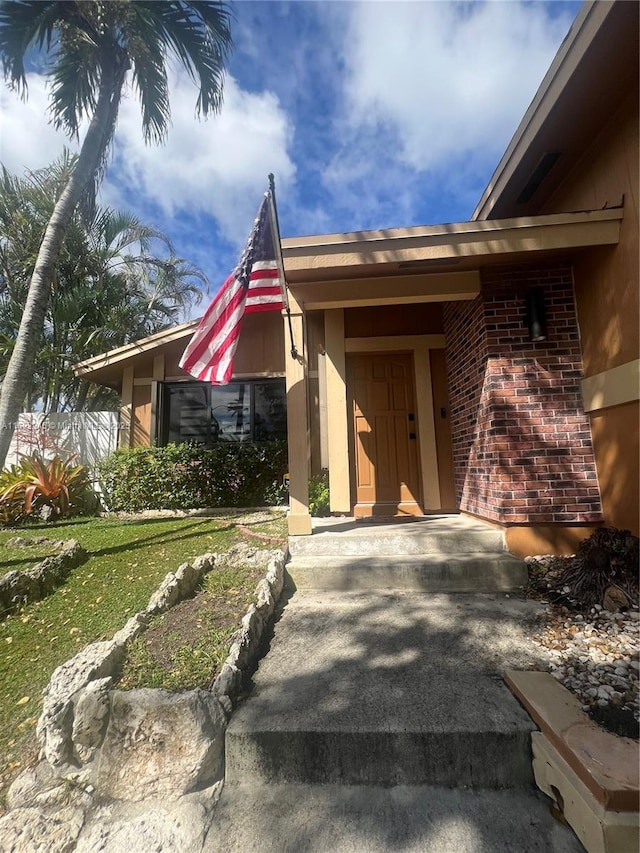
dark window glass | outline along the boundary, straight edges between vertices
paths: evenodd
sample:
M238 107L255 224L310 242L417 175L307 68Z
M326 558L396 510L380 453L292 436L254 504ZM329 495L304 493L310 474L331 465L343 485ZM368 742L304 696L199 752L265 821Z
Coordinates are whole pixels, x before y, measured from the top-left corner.
M251 440L251 398L250 385L246 383L234 383L224 386L213 386L211 396L212 439L220 441L244 441Z
M166 386L165 393L165 411L163 437L163 444L173 442L177 443L192 442L208 445L211 440L210 431L211 424L210 419L209 388L203 384L175 384Z
M284 379L274 380L234 383L224 386L211 386L205 383L165 383L161 435L162 444L195 442L208 446L219 441L263 441L273 439L286 439L286 394Z
M284 381L273 381L254 384L254 437L256 441L274 439L285 439L287 426L286 417L286 393Z

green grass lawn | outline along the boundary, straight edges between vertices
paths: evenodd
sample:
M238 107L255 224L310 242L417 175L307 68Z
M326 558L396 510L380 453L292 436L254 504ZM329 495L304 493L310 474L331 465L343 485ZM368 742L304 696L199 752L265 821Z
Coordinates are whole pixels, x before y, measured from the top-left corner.
M0 575L16 567L16 560L23 559L25 549L7 549L5 543L14 536L45 536L55 539L77 539L90 555L88 561L74 570L64 584L46 599L26 606L0 623L0 798L6 791L6 786L35 755L34 729L41 710L41 694L54 669L90 642L110 638L136 612L143 609L167 572L175 570L180 564L206 552L223 552L240 539L258 547L276 547L276 543L250 538L236 527L244 521L239 513L226 517L169 519L164 518L123 520L108 518L80 519L45 525L30 525L19 530L0 530ZM263 534L284 535L282 520L263 524L250 523L251 530Z
M4 540L0 538L0 575L15 570L21 572L27 571L47 557L48 557L60 552L54 548L49 544L37 544L11 549L10 553L4 547Z

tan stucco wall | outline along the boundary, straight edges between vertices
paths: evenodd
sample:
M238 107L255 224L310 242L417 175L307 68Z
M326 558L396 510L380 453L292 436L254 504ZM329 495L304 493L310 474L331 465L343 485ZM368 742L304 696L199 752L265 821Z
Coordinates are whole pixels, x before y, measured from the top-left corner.
M552 554L566 555L575 553L580 542L588 537L596 528L591 526L573 527L561 525L539 525L537 526L513 526L505 529L505 537L507 548L513 555L522 558L529 556Z
M640 465L639 442L640 407L636 401L591 413L591 429L598 467L599 482L605 519L607 524L630 530L636 535L640 535Z
M537 524L505 525L477 516L472 513L462 512L473 518L479 518L486 524L503 531L507 550L512 554L520 558L531 556L552 554L567 555L575 553L581 541L589 537L599 525L592 525L588 524L571 526L563 524Z
M414 303L416 304L362 307L345 309L345 337L352 338L360 337L435 334L443 334L443 324L442 303Z
M574 260L575 292L582 344L585 375L590 376L637 358L639 342L638 328L640 313L638 281L639 247L639 221L638 94L636 90L627 100L576 164L546 204L541 213L593 210L620 204L624 196L624 211L618 247L596 248L581 253Z
M574 283L585 376L585 403L590 412L591 427L604 515L606 524L629 529L638 534L640 509L639 488L638 386L634 365L640 354L639 220L639 170L638 93L637 89L617 111L553 195L542 212L593 209L620 204L624 197L624 217L621 224L619 245L609 248L595 248L581 253L574 260ZM599 381L609 393L599 395L591 393ZM609 404L632 399L622 405Z

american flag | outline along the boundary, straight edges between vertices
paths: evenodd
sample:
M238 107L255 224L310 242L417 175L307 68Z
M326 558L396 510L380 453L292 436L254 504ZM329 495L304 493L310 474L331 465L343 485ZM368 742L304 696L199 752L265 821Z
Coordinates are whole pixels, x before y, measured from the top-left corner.
M284 283L279 271L276 222L271 193L266 192L238 266L226 280L205 313L179 362L180 367L197 379L216 385L228 384L232 376L233 360L239 337L241 322L245 313L280 310L284 307L283 296Z

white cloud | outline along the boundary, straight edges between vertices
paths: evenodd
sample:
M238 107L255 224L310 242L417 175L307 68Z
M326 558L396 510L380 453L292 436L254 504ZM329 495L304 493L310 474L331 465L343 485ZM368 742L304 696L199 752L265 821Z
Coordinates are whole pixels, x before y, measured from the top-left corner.
M77 143L69 140L62 131L56 131L48 121L48 98L45 77L35 74L28 74L28 98L23 102L16 93L3 86L0 87L0 113L2 117L0 136L0 160L9 171L22 176L26 170L34 170L46 167L60 156L65 145L72 150L77 150Z
M119 118L115 159L105 186L105 196L114 201L124 191L128 199L141 195L168 217L209 215L214 217L224 238L238 244L245 239L256 212L262 192L267 188L267 174L274 171L279 185L285 187L293 181L296 171L288 152L293 132L291 124L276 96L269 92L254 94L241 90L233 78L227 77L223 109L220 114L205 121L198 121L194 116L196 93L186 76L173 76L171 82L172 124L166 144L162 146L146 146L142 139L139 107L134 99L123 100Z
M185 75L171 74L172 124L164 146L145 145L142 136L140 109L135 97L124 98L121 104L113 156L100 196L102 203L134 210L144 221L150 221L149 210L157 210L163 230L172 231L170 219L213 217L223 238L239 244L246 238L271 171L283 189L294 181L295 169L288 152L292 136L292 126L276 96L269 92L254 94L243 91L231 77L227 78L222 113L203 122L195 118L196 90ZM46 166L60 155L65 144L76 151L78 147L48 123L48 104L45 77L30 73L28 99L24 102L6 88L0 88L0 107L2 111L2 135L0 139L0 159L9 170L17 174Z
M516 2L402 2L365 2L339 4L350 14L344 22L340 61L344 67L344 86L334 122L335 137L339 144L323 167L322 180L335 205L365 227L427 223L468 216L537 89L571 23L575 8L564 4L551 15L547 4Z
M361 2L354 5L344 45L344 58L347 74L343 122L346 129L389 129L398 131L399 158L416 170L431 170L461 155L487 150L494 154L505 146L530 101L570 23L571 13L550 17L544 3L494 2L455 3L435 2Z

